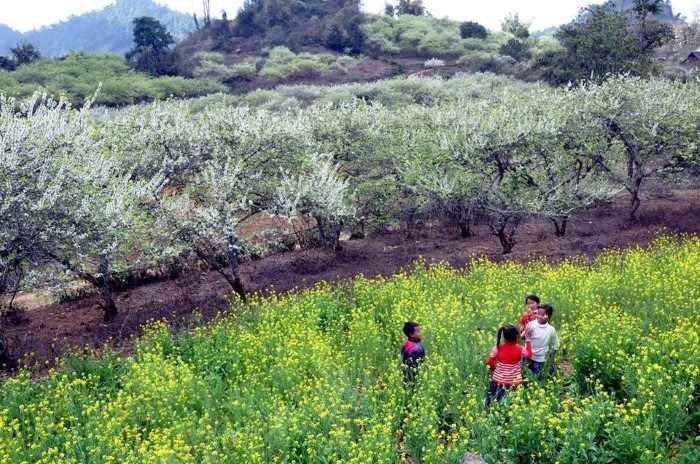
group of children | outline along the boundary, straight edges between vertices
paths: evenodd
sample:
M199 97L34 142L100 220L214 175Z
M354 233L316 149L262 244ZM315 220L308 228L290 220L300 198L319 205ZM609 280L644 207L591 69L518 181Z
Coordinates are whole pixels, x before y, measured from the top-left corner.
M555 309L549 304L541 304L537 295L528 295L525 299L526 310L520 319L518 328L510 324L499 327L496 344L485 361L492 372L492 378L486 398L486 405L489 406L493 400L500 401L510 389L524 382L523 367L528 368L535 376L539 377L551 353L559 349L560 343L556 330L549 322ZM407 338L404 343L401 350L406 382L412 385L418 366L425 358L425 350L422 344L422 334L419 324L412 322L405 322L403 331ZM550 372L554 372L554 364L549 362ZM521 338L525 339L525 345L518 344Z

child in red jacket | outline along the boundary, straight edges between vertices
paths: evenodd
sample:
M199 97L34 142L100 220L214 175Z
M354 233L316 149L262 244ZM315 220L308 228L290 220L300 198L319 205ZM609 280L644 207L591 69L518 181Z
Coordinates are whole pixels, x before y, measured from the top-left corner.
M524 358L529 358L532 354L532 347L529 338L527 339L524 347L518 344L519 334L518 328L512 325L505 325L499 329L497 339L497 344L492 350L486 361L486 363L493 372L492 379L486 399L486 405L489 406L493 400L500 401L511 388L522 383L523 379L521 361ZM505 342L501 344L501 338L503 335Z
M537 295L531 294L533 295L528 295L525 299L525 303L526 309L520 319L519 324L519 329L522 337L525 326L530 322L537 319L538 314L538 310L540 299Z
M425 350L422 343L422 332L419 324L415 322L409 321L404 324L403 331L407 338L401 348L402 363L404 370L404 376L405 382L409 385L413 384L418 367L425 357Z

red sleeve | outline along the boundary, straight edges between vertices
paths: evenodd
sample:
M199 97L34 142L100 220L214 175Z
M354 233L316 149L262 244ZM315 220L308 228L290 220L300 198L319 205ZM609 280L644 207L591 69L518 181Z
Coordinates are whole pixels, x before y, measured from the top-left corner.
M521 316L520 320L520 324L521 326L525 326L529 321L528 320L528 313L527 311Z
M529 340L527 340L524 348L523 349L523 357L527 358L531 358L532 354L532 348L531 341Z
M495 367L495 363L498 351L498 349L496 345L492 350L489 356L486 360L486 364L492 369L496 368Z

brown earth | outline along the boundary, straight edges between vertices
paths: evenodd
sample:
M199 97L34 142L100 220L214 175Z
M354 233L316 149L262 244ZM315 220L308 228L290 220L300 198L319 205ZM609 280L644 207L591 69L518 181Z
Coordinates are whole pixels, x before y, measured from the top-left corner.
M84 347L98 348L107 345L128 350L131 337L140 333L141 327L146 321L165 318L177 326L188 319L194 310L198 310L207 321L226 309L230 288L217 273L209 271L191 271L177 278L141 286L116 293L119 314L113 322L104 325L97 295L61 304L30 305L28 296L24 298L26 308L14 311L4 318L5 332L11 363L39 367L51 364L69 348ZM310 286L317 282L348 279L360 273L368 277L391 274L403 268L410 268L420 256L427 261L446 261L457 267L466 266L474 256L485 256L496 261L504 260L499 243L485 225L476 225L474 237L461 238L455 226L435 224L417 227L409 238L405 232L392 232L368 238L346 241L339 253L320 247L280 254L244 263L242 269L245 282L250 291L269 291L284 292ZM629 221L627 214L627 197L622 197L611 203L603 203L578 212L571 218L565 238L555 238L552 225L547 220L530 220L522 224L516 235L517 243L512 253L504 258L522 262L537 258L544 258L555 263L571 256L594 257L604 249L646 245L657 235L683 233L700 234L700 188L661 193L643 202L636 221Z

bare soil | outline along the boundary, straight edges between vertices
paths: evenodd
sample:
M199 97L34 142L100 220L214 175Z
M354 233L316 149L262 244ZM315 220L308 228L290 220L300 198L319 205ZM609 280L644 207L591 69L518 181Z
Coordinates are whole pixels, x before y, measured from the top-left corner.
M576 213L570 220L566 237L555 238L552 224L545 220L530 220L523 223L516 233L517 244L511 254L502 256L499 242L485 225L476 225L474 237L461 238L456 226L442 224L422 225L408 235L402 230L365 238L343 242L343 249L337 252L322 248L305 249L271 256L242 264L243 278L250 292L287 292L311 286L320 281L337 281L351 278L360 273L368 277L391 274L411 267L420 256L427 261L446 261L457 267L464 267L475 257L485 256L495 261L506 259L524 262L541 257L555 263L573 256L591 259L605 249L644 246L661 234L700 234L700 189L694 188L661 194L643 202L636 221L629 220L627 213L628 197L621 197L614 202L598 204ZM24 296L24 309L15 310L3 319L11 366L23 365L40 369L57 361L68 349L110 346L129 351L131 337L139 334L144 323L150 320L167 319L176 327L188 319L196 309L206 321L228 308L230 289L224 279L213 271L191 271L179 277L121 291L115 294L119 312L113 323L105 324L97 295L61 304L47 304L30 296Z

